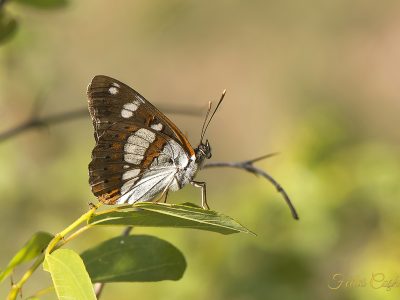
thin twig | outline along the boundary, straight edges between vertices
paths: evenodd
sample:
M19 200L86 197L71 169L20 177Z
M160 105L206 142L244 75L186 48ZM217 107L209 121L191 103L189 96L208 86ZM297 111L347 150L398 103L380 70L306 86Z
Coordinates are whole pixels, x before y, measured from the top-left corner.
M78 119L88 117L88 109L86 108L65 112L60 113L56 113L52 115L44 117L37 117L37 106L35 104L30 118L21 124L2 133L0 133L0 143L5 141L24 132L32 129L41 128ZM182 114L187 115L198 116L202 114L202 108L189 106L169 106L164 108L160 105L161 110L167 113L174 114Z
M80 109L80 110L71 111L62 113L55 114L50 116L40 118L38 117L32 117L26 121L19 125L4 132L0 134L0 142L3 142L8 139L18 135L22 133L31 129L46 127L46 126L53 125L60 123L66 122L80 118L87 117L88 113L87 110Z
M100 297L105 286L105 283L96 283L94 284L94 288L95 294L97 299L100 299ZM121 235L122 236L128 236L133 228L132 226L127 226L123 231Z
M254 163L272 156L277 154L276 153L272 153L253 159L240 162L221 162L209 163L204 166L204 168L227 167L235 168L244 170L249 172L257 176L258 175L263 177L269 181L283 197L290 209L292 215L294 219L298 220L299 218L298 214L285 190L283 188L273 177L263 170L254 166Z

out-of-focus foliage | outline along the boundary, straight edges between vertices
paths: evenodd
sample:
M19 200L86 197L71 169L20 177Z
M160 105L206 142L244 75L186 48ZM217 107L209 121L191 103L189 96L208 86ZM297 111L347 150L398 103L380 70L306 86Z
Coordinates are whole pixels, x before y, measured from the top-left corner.
M15 1L17 3L33 7L35 8L46 9L61 8L67 5L68 4L68 0L12 0Z
M213 149L213 161L243 160L279 150L281 155L259 163L285 187L299 212L300 222L293 221L284 203L270 186L253 176L229 169L203 171L198 178L207 181L208 202L212 208L241 221L257 233L257 238L250 235L222 236L205 232L174 229L134 229L135 233L153 234L172 243L186 255L188 267L181 281L152 283L113 283L105 287L102 299L131 299L131 295L141 299L341 299L399 299L400 287L385 288L379 280L395 280L400 268L398 254L400 219L400 169L398 117L400 112L400 55L400 3L396 1L180 1L130 1L106 2L89 0L71 2L66 8L51 11L30 9L11 1L5 7L20 23L18 34L2 46L0 54L0 102L1 130L8 129L28 118L38 95L44 95L40 114L45 115L86 106L85 88L96 73L113 76L131 85L156 105L180 104L207 105L208 100L218 99L221 90L227 88L226 99L210 126L207 136ZM94 200L87 183L87 167L94 141L89 117L78 121L27 133L0 145L2 164L0 179L2 198L0 237L3 247L0 265L5 267L13 254L37 229L56 232L87 209L87 203ZM76 240L72 246L79 252L116 235L121 230L99 227L83 240ZM195 145L198 141L202 119L170 115ZM189 187L168 196L172 202L200 201L199 191ZM33 282L23 290L27 297L39 286L50 285L48 273L34 275ZM337 289L339 282L332 279L335 274L347 282ZM9 287L1 285L0 299Z
M43 9L52 9L65 7L68 3L68 0L1 0L0 3L0 45L10 40L16 33L18 28L18 24L17 20L8 13L6 11L5 7L7 2L11 2L16 3L30 7L34 8Z
M8 14L3 11L0 11L0 44L4 43L11 39L15 34L17 30L18 26L18 25L17 21Z

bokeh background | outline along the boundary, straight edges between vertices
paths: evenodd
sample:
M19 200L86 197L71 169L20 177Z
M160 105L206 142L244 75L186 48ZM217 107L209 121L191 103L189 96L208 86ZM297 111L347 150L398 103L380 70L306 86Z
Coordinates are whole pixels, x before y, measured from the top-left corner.
M286 205L269 183L244 172L231 169L205 170L197 177L207 181L209 203L213 209L233 217L257 233L258 237L242 234L223 236L207 232L171 229L134 229L136 233L154 234L176 245L186 256L188 267L183 279L177 282L108 284L105 288L102 299L340 299L399 299L400 287L375 289L368 285L372 273L383 273L386 280L399 280L400 268L400 146L399 118L400 114L400 2L391 0L321 1L197 1L191 0L83 1L71 0L55 9L40 9L24 4L30 1L10 0L0 9L18 20L19 29L0 49L0 130L5 131L29 119L33 110L41 117L86 107L86 86L95 74L107 74L129 84L168 113L195 145L198 140L203 114L209 100L217 100L222 90L227 88L227 95L207 134L213 148L213 161L239 161L278 151L280 155L258 163L286 188L300 214L300 222L293 221ZM85 211L93 200L88 183L87 167L94 142L91 121L88 115L75 120L26 132L0 143L0 189L1 193L0 230L1 249L0 266L4 267L12 256L36 230L58 232ZM69 245L79 251L120 233L122 228L95 229ZM23 290L23 298L51 284L49 275L39 270ZM192 187L187 187L169 197L172 202L200 202L200 192ZM367 287L328 288L339 284L331 279L337 273L354 284L366 279ZM171 108L191 106L201 116L177 115ZM5 296L10 284L6 281L0 287L0 298ZM42 299L55 299L53 294Z

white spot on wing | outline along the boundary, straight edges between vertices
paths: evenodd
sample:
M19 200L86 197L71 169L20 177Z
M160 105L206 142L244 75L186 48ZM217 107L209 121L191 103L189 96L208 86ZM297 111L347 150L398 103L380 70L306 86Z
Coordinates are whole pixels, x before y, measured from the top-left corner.
M129 118L133 116L133 112L129 110L123 109L122 108L121 115L123 118Z
M118 89L114 86L113 86L111 87L110 87L108 91L109 91L110 94L115 95L118 93Z
M142 155L138 155L127 153L129 154L124 154L124 158L125 162L133 164L139 165L142 160L143 160L144 156Z
M135 101L136 102L132 102L124 104L123 108L127 110L129 110L133 112L137 110L139 106L139 104Z
M123 108L121 112L121 116L124 118L129 118L133 116L134 112L135 111L137 110L140 104L137 100L132 101L134 102L130 102L123 105Z
M134 144L126 143L124 147L124 152L133 154L144 155L147 149L148 148L145 148L138 146Z
M120 88L120 85L119 84L114 82L113 84L112 82L112 86L119 88Z
M138 136L135 136L134 134L129 137L127 142L134 145L139 146L146 149L149 147L149 142L146 140Z
M155 133L148 130L144 128L142 128L135 132L135 135L144 139L150 143L151 143L155 140L156 136Z
M140 173L140 169L131 169L133 170L129 170L124 173L123 172L122 179L123 180L125 180L129 179L134 178Z
M163 129L163 125L160 123L156 124L152 124L151 127L151 128L157 131L161 131Z

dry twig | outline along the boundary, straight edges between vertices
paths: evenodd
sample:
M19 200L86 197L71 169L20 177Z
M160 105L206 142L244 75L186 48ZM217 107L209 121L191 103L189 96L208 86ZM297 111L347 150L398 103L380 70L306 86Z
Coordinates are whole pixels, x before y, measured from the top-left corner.
M283 188L273 177L263 170L254 166L253 164L259 161L270 157L276 155L276 153L272 153L253 159L240 162L219 162L209 163L204 166L204 168L227 167L235 168L244 170L253 174L257 176L261 176L270 182L283 197L290 209L292 215L294 219L298 220L299 218L298 214L285 190Z

